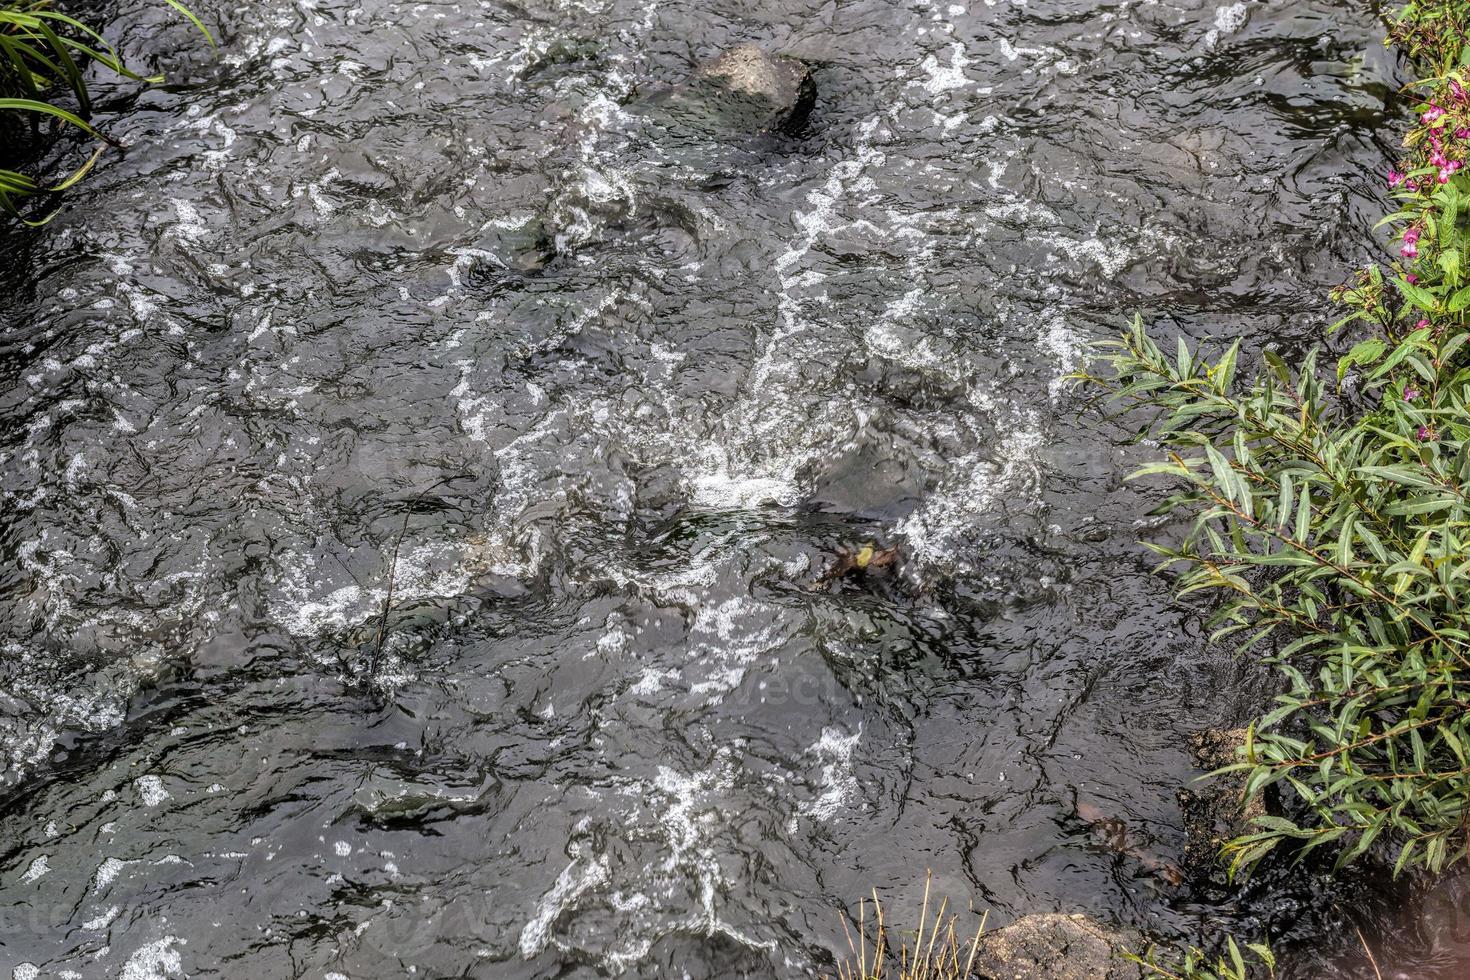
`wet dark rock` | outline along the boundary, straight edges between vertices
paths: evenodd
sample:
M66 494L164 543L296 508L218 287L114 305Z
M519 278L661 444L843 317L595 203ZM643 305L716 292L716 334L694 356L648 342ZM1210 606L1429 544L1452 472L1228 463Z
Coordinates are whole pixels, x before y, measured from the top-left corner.
M1274 811L1274 798L1269 793L1242 805L1247 774L1240 772L1206 779L1180 790L1178 796L1187 835L1184 856L1185 867L1193 874L1200 876L1223 876L1223 871L1217 859L1222 846L1230 839L1251 832L1253 818ZM1205 771L1213 771L1238 761L1245 742L1246 728L1232 729L1210 729L1191 733L1188 738L1190 754L1196 765Z
M472 266L470 279L473 283L483 279L494 281L506 272L532 275L541 271L555 258L556 248L552 231L545 216L537 216L517 225L492 227L477 245L476 249L494 257L488 264L491 268Z
M820 512L848 514L870 520L895 521L908 516L922 499L927 475L923 468L895 456L889 447L878 441L865 439L855 451L849 451L824 464L814 478L814 489L807 505Z
M755 44L741 44L697 66L687 81L650 100L680 122L710 131L759 133L776 132L794 133L804 125L815 103L816 89L809 66L796 59L768 54Z
M1135 980L1143 975L1139 967L1121 958L1121 954L1137 944L1132 937L1108 929L1086 916L1079 914L1036 914L1026 916L1001 929L985 933L980 942L975 974L987 980Z

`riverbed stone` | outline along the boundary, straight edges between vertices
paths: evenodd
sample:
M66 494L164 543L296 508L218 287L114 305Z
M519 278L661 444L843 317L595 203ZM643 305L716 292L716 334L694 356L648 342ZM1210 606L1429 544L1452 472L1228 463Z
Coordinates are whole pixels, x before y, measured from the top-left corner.
M1139 967L1121 958L1122 954L1137 944L1128 937L1105 927L1085 915L1050 913L1028 915L1001 929L985 933L981 940L974 974L986 980L1136 980L1143 975Z
M1184 863L1190 873L1200 876L1223 877L1223 871L1217 859L1222 846L1231 839L1251 832L1254 818L1274 811L1274 798L1266 793L1243 805L1246 775L1243 771L1205 779L1180 790L1178 795L1186 832ZM1247 732L1245 728L1209 729L1190 733L1187 742L1193 762L1202 770L1213 771L1234 763L1242 757Z
M795 133L804 125L816 100L816 88L809 66L797 59L769 54L751 42L735 46L698 65L687 80L657 99L670 114L686 123L710 130L756 133L777 132Z

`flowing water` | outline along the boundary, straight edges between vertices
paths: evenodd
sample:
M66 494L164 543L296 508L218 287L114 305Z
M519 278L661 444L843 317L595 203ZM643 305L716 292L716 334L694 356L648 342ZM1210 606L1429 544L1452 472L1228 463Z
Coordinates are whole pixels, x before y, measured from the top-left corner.
M128 0L112 27L129 58L168 71L169 86L114 89L101 120L123 142L42 234L8 237L0 320L4 367L1 955L16 977L801 977L830 970L844 912L876 884L896 911L916 906L929 867L938 892L992 911L992 924L1059 909L1173 940L1268 928L1346 977L1344 903L1367 901L1358 886L1290 876L1237 890L1166 880L1185 838L1175 794L1194 775L1184 735L1245 718L1262 696L1249 670L1204 647L1198 611L1175 604L1138 547L1154 492L1121 482L1142 452L1059 384L1084 345L1141 311L1164 332L1303 348L1330 317L1323 293L1375 254L1380 172L1397 139L1396 73L1373 4L1332 0L730 0L311 0L192 4L219 32L218 59L155 4ZM742 40L811 61L820 95L809 125L792 138L682 132L638 105L700 60ZM835 554L872 541L901 548L897 573L818 582ZM1078 809L1128 823L1127 853L1100 846Z

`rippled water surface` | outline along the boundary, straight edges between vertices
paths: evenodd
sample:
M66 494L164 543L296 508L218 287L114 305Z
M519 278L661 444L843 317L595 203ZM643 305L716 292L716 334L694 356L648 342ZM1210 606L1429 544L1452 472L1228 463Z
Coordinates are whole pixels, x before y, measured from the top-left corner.
M168 87L114 90L104 124L124 142L40 235L8 235L1 309L5 589L0 601L0 746L5 754L0 904L6 968L32 964L45 976L399 977L808 976L830 968L842 913L873 885L907 908L933 867L938 891L992 910L992 923L1058 909L1174 939L1269 926L1290 945L1340 947L1339 892L1290 882L1235 891L1163 880L1185 837L1175 792L1194 775L1183 736L1248 716L1260 695L1246 670L1204 647L1197 613L1172 602L1140 549L1151 493L1121 482L1139 450L1060 386L1081 348L1139 310L1165 331L1302 347L1328 319L1323 293L1375 252L1376 172L1397 142L1394 72L1372 4L1319 0L1103 2L1076 0L611 0L194 2L220 35L217 61L178 20L131 0L113 25L126 53L169 72ZM819 102L799 137L684 132L639 105L701 59L745 40L813 63ZM815 584L840 547L898 544L898 574ZM1132 852L1100 848L1078 808L1128 822ZM397 546L393 612L379 622ZM382 627L380 681L365 676Z

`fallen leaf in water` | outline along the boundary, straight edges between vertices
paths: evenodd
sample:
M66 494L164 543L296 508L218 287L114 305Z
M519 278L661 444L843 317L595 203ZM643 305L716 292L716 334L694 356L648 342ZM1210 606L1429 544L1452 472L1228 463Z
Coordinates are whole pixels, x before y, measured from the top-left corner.
M862 574L872 570L885 569L895 564L900 556L898 546L878 548L874 542L868 542L855 552L851 552L844 548L837 548L836 558L818 580L818 584L829 582L851 574Z

